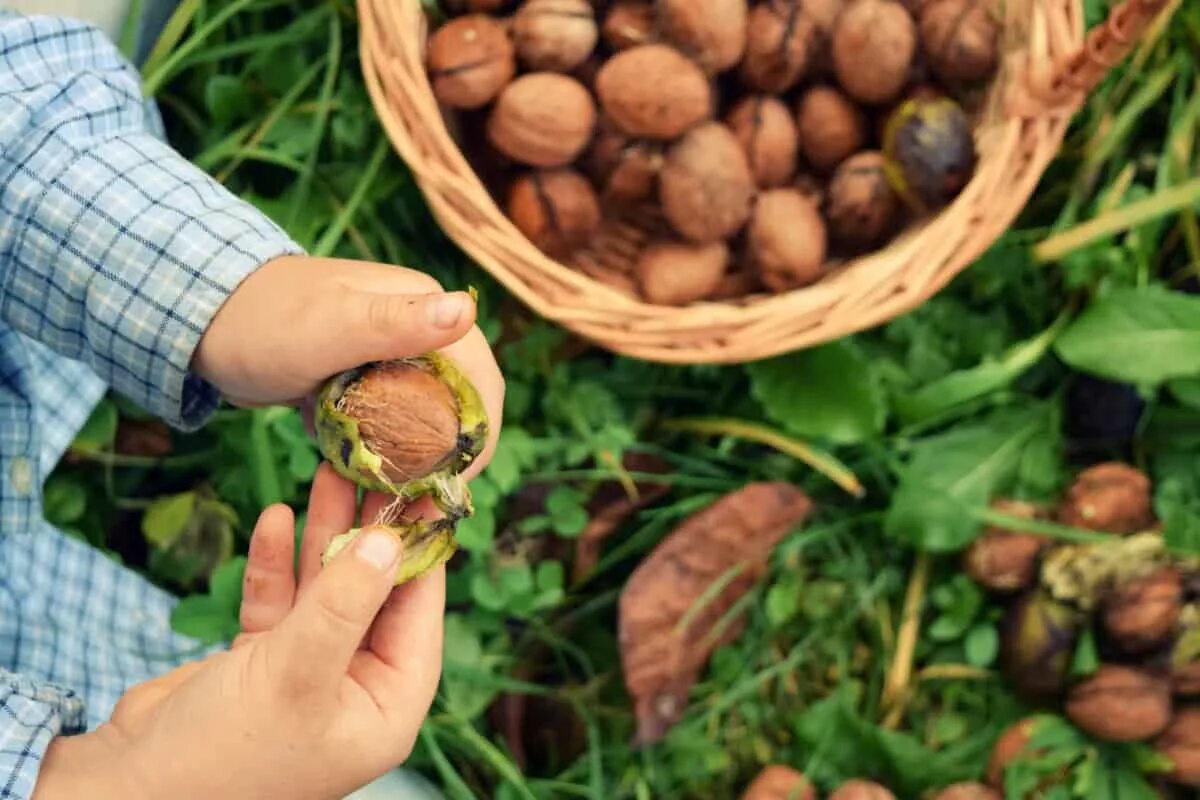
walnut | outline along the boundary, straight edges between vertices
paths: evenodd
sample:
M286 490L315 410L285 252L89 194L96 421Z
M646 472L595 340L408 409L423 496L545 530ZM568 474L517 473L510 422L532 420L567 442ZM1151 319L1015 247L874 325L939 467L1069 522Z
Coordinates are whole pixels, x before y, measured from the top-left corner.
M777 98L767 95L751 95L739 102L727 116L726 123L732 130L746 152L757 185L762 188L775 188L787 184L795 172L797 159L797 131L786 106Z
M1155 748L1173 762L1173 769L1169 777L1176 782L1189 787L1200 788L1200 708L1186 708L1178 711L1169 725L1155 741Z
M1182 611L1183 589L1180 573L1172 567L1165 567L1145 577L1115 588L1103 601L1103 619L1105 627L1122 649L1130 653L1138 653L1153 649L1166 641L1175 630Z
M658 8L664 37L692 57L710 74L721 72L737 64L741 59L746 46L748 9L746 0L659 0Z
M1015 722L1001 734L993 745L986 772L987 783L994 788L1003 789L1005 772L1009 765L1016 761L1036 757L1037 753L1030 750L1029 745L1033 734L1034 720L1030 718Z
M753 90L769 93L782 93L794 86L803 76L809 61L815 30L813 21L803 13L801 0L778 1L756 5L749 14L745 53L741 63L740 73L743 82Z
M843 89L856 100L869 105L883 104L896 99L907 82L917 49L917 34L915 22L904 6L894 0L855 0L838 18L832 40L832 55L834 70Z
M502 25L492 18L482 15L474 14L452 20L438 29L430 39L427 52L427 67L433 90L439 102L454 108L473 109L481 107L492 101L514 76L516 69L513 47Z
M621 51L604 64L596 78L596 91L604 111L622 131L634 137L668 140L676 138L711 116L713 100L709 83L700 67L670 46L658 44L647 44Z
M603 128L594 139L584 159L585 169L596 185L600 187L605 201L629 202L651 198L655 192L658 173L663 163L662 147L659 143L631 139L623 134L610 128Z
M842 783L833 793L829 795L828 800L896 800L895 795L885 787L872 781L860 779L854 779Z
M604 20L601 31L601 36L607 46L615 51L625 50L639 45L650 43L654 37L656 15L653 3L648 0L618 0L610 8Z
M509 192L507 212L514 223L530 241L549 257L559 259L564 258L574 249L584 244L599 226L601 218L598 201L591 186L585 178L570 169L561 168L532 172L522 176L514 182Z
M762 290L762 285L756 274L751 269L739 268L726 272L716 288L707 298L715 301L734 300L744 298Z
M1004 800L1003 796L995 790L981 783L975 782L964 782L949 786L934 796L933 800Z
M526 0L512 19L512 35L518 57L530 70L568 72L582 65L592 53L598 39L598 32L591 5L585 0Z
M975 582L989 590L997 592L1007 592L1031 587L1037 576L1038 556L1047 542L1044 537L1025 532L1002 529L993 526L986 529L982 535L972 543L965 553L964 570ZM1038 519L1039 509L1034 505L1017 501L999 500L993 503L993 508L1006 514L1032 520Z
M932 70L943 81L949 84L980 81L991 77L997 69L1000 26L985 3L980 0L933 0L924 5L919 15L919 29L921 45Z
M900 213L900 200L889 184L886 173L884 156L876 151L864 151L842 162L830 181L826 203L826 211L831 239L853 250L861 250L878 244L892 232Z
M862 148L866 139L866 119L861 109L843 93L830 86L815 86L803 94L797 106L797 127L801 150L808 163L818 171L824 173L830 172L841 162Z
M522 75L508 85L498 98L487 121L487 136L492 145L504 155L518 162L539 167L565 166L576 159L590 141L596 121L596 110L586 89L578 80L557 73L539 72Z
M1096 465L1080 473L1059 507L1057 519L1064 524L1094 530L1125 534L1140 532L1151 526L1154 521L1151 499L1151 484L1145 474L1126 464L1111 462Z
M776 764L765 767L745 790L739 800L816 800L816 794L812 784L803 774L789 767Z
M816 206L797 189L773 189L759 195L749 226L747 240L752 260L763 283L774 291L786 291L811 284L821 277L826 254L826 235L824 223Z
M1171 690L1168 682L1143 670L1123 665L1107 664L1102 666L1093 674L1070 690L1066 703L1066 715L1082 730L1100 740L1120 742L1139 741L1152 738L1164 730L1170 720L1172 711Z
M739 231L749 217L754 193L753 177L745 154L732 132L719 122L707 122L691 130L670 148L659 176L659 196L667 221L683 237L697 243L705 243L726 239Z
M701 245L667 241L650 243L643 249L635 266L635 274L642 294L648 302L660 305L686 305L709 296L719 285L729 260L729 252L725 243L719 241Z

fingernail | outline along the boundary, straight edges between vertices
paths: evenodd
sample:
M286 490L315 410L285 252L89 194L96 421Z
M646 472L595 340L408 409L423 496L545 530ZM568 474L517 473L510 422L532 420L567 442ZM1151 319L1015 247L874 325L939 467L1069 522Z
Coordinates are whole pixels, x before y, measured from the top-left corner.
M382 570L390 569L398 560L401 548L400 540L394 535L384 530L374 529L365 532L359 540L356 550L356 556L373 567Z
M436 327L446 329L454 327L458 322L464 312L465 304L462 295L450 294L438 298L429 305L430 322Z

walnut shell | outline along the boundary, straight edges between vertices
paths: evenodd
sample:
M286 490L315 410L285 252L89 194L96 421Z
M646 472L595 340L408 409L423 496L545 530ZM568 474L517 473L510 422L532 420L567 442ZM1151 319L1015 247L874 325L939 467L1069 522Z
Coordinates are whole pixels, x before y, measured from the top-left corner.
M964 572L983 588L996 592L1007 592L1031 587L1037 576L1038 556L1047 542L1044 537L1020 531L1011 531L991 526L967 548L964 558ZM995 509L1007 514L1033 520L1039 516L1037 507L1029 503L1006 500L998 500L992 504Z
M648 199L654 195L657 184L657 177L663 162L663 152L658 143L631 139L623 134L610 128L602 128L593 141L584 158L584 168L595 184L601 188L603 198L608 201L629 202Z
M635 266L635 274L642 294L649 302L660 305L685 305L709 296L719 285L729 261L729 252L725 243L720 241L701 245L665 241L650 244L643 249Z
M992 76L998 67L998 45L1000 26L986 4L978 0L933 0L922 7L919 18L919 30L921 45L932 71L945 83L982 81Z
M518 57L530 70L568 72L582 65L592 53L598 39L598 31L591 5L585 0L527 0L514 15L512 22L512 37Z
M803 773L783 765L773 764L763 768L741 796L740 800L816 800L816 794L812 784Z
M713 74L723 71L737 64L741 59L746 46L748 9L746 0L659 0L658 7L663 36L697 61L706 72Z
M1126 534L1144 531L1154 523L1151 496L1151 483L1145 474L1126 464L1115 462L1108 462L1096 465L1080 473L1066 494L1058 510L1058 520L1065 524L1087 529Z
M1177 569L1165 567L1149 575L1116 588L1105 598L1103 609L1104 626L1121 648L1130 653L1144 652L1163 644L1174 631L1181 615L1183 596L1182 578Z
M884 104L897 99L908 80L917 49L917 33L915 21L904 6L895 0L855 0L838 18L832 38L832 57L835 74L843 89L853 98L868 105Z
M759 197L749 224L747 240L752 260L763 283L773 291L786 291L811 284L821 277L826 254L826 237L825 226L816 206L797 189L774 189L762 193Z
M1200 708L1186 708L1178 711L1169 725L1155 741L1156 749L1171 760L1175 764L1169 778L1185 786L1200 788Z
M798 0L780 0L758 5L751 10L748 20L746 49L740 68L741 79L751 90L775 94L786 92L802 78L809 63L815 32L814 22L803 12L803 3Z
M740 267L732 271L727 272L722 278L716 289L707 298L711 300L720 301L740 299L756 293L762 290L762 285L756 274L748 269Z
M653 41L656 22L656 13L653 3L648 0L618 0L609 9L604 19L601 29L601 37L606 45L614 51L624 50Z
M866 140L867 130L866 118L861 109L850 98L832 86L814 86L803 94L797 106L797 127L801 150L807 162L819 172L828 173L848 157L861 150Z
M487 120L487 136L492 145L505 156L527 165L546 168L564 166L575 160L588 144L596 122L596 111L588 91L578 80L557 73L537 72L520 76L506 87L497 100Z
M749 218L754 191L753 177L745 154L732 132L724 124L708 121L693 129L671 146L659 176L659 197L667 220L681 236L696 243L705 243L726 239L738 232Z
M454 19L437 29L429 40L426 60L428 73L435 95L440 102L450 107L462 109L477 109L492 101L514 76L516 69L514 49L503 26L495 20L480 13Z
M933 800L1004 800L1003 796L998 792L990 787L978 782L964 782L949 786L934 796Z
M777 98L767 95L751 95L739 102L727 115L726 123L734 133L746 153L757 185L761 188L774 188L786 185L791 179L796 169L798 145L796 127L785 105Z
M875 151L863 151L840 163L830 182L825 206L831 239L851 249L860 250L878 244L891 233L900 215L901 201L888 183L883 155Z
M647 44L621 51L605 63L596 76L596 91L604 111L621 130L634 137L667 140L676 138L711 116L713 99L709 82L698 65L670 46L658 44Z
M1168 682L1143 670L1122 665L1107 664L1100 667L1094 674L1071 689L1065 705L1067 716L1082 730L1100 740L1119 742L1141 741L1152 738L1164 730L1171 719L1172 705L1171 690Z
M600 225L601 217L598 201L592 187L584 177L570 169L560 168L529 173L518 178L510 188L507 207L507 213L514 223L531 242L551 258L563 258L576 248L584 244Z
M828 800L896 800L895 795L885 787L875 782L861 779L854 779L842 783L833 793L829 795Z

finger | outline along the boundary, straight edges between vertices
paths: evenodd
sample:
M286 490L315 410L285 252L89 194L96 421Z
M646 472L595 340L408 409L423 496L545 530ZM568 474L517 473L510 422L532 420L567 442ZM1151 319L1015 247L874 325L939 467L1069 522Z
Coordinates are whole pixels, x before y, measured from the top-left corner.
M463 474L468 481L481 473L493 456L502 426L505 391L505 381L484 335L477 327L473 327L463 338L445 347L442 351L456 363L477 389L488 417L488 431L485 446L478 457Z
M461 339L474 325L476 313L475 303L466 292L415 294L349 289L344 292L341 306L329 309L337 318L329 321L340 334L331 338L321 361L328 359L331 373L362 363L414 356L444 348Z
M287 696L317 697L327 690L333 690L344 676L351 660L392 588L402 548L400 538L382 528L368 528L330 562L313 580L307 592L301 596L292 612L262 642L271 654L265 661L276 666L279 674L273 677Z
M418 578L394 588L376 618L369 642L370 649L382 661L397 671L404 681L409 682L417 697L431 696L435 692L440 673L445 602L445 567L439 566Z
M268 507L261 514L251 538L243 580L243 592L240 613L240 622L243 633L257 633L271 629L287 615L295 599L296 582L294 561L295 539L295 521L293 511L286 505L279 504Z
M321 569L321 557L332 538L350 530L354 525L357 497L357 491L354 484L337 474L328 463L321 463L315 476L310 494L308 511L302 536L298 585L298 596L302 596Z

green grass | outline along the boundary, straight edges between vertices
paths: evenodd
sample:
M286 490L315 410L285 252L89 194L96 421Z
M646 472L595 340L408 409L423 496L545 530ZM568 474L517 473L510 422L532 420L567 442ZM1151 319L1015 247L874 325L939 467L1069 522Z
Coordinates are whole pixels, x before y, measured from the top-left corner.
M995 670L996 610L958 576L957 550L979 533L993 495L1051 498L1081 464L1111 456L1132 460L1155 476L1157 509L1176 548L1200 553L1200 478L1193 457L1200 414L1200 373L1186 347L1200 328L1200 298L1170 290L1200 285L1200 199L1194 178L1200 166L1200 5L1184 3L1171 26L1094 92L1018 224L943 293L899 320L827 347L746 367L660 367L572 345L566 334L530 316L438 232L419 192L375 121L359 72L356 23L351 0L187 0L145 66L145 86L161 104L174 145L227 186L269 214L314 253L404 264L432 271L447 285L480 287L482 325L497 351L510 385L501 450L475 488L479 514L464 525L450 580L446 676L411 763L456 798L733 798L764 763L781 762L807 771L826 789L853 775L878 775L909 795L957 778L978 775L997 730L1024 712ZM106 401L46 490L49 517L187 599L179 625L198 635L227 635L229 599L252 522L264 504L282 499L300 510L318 457L293 411L224 411L203 432L172 436L170 454L150 456L115 447L116 433L146 424L138 411L116 397ZM820 503L816 518L777 547L767 575L744 601L745 629L703 670L684 718L663 742L639 751L627 746L634 727L617 654L616 599L630 570L678 522L729 489L760 479L793 479ZM668 495L630 520L609 542L596 571L580 584L571 580L571 556L591 492L602 483L631 479L612 467L626 453L656 454L671 463ZM1086 449L1068 432L1081 413L1068 388L1083 372L1126 381L1131 365L1090 344L1115 324L1135 350L1144 409L1135 435ZM504 691L543 702L529 709L556 730L556 751L532 742L529 764L519 766L489 709ZM197 542L173 539L167 513L144 515L189 492L205 501L194 506L223 521L223 535ZM918 625L899 705L884 703L889 676L904 675L902 618L915 564L928 564L928 583L912 594ZM1163 330L1185 346L1175 350L1152 343ZM211 590L208 575L217 561L226 565ZM1088 19L1097 20L1105 7L1088 0ZM1112 405L1098 411L1115 423L1123 412Z

